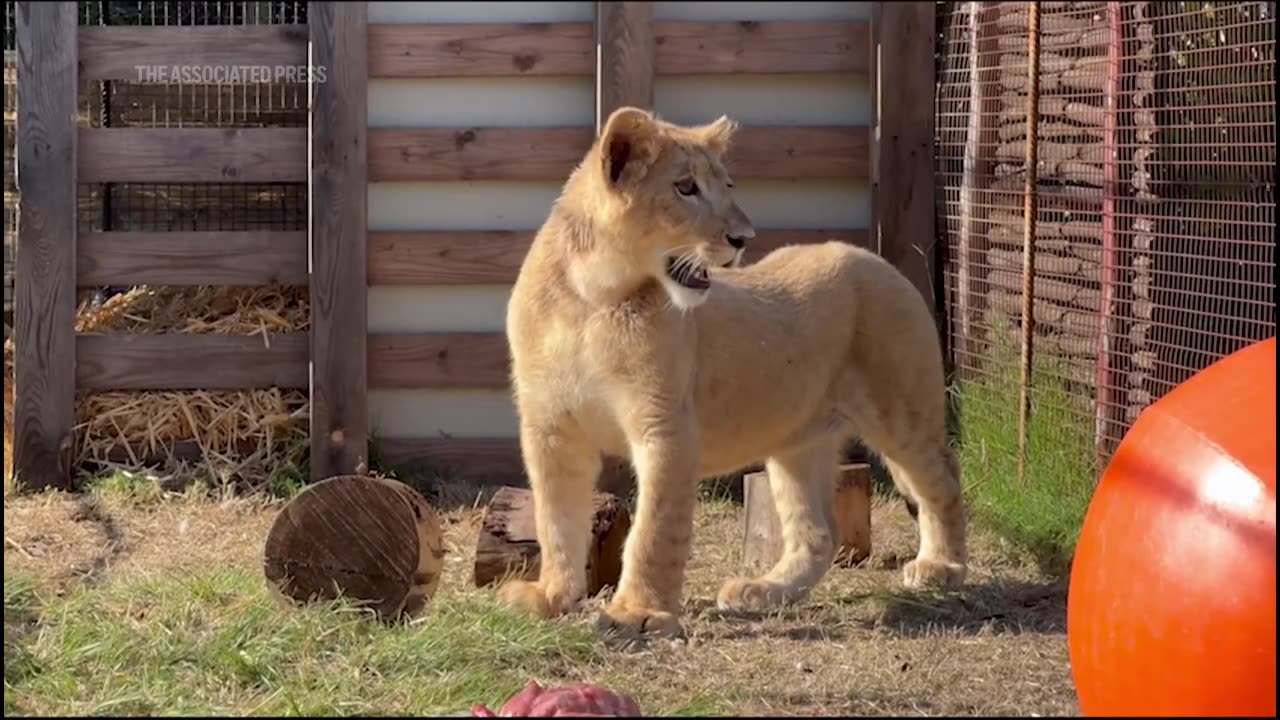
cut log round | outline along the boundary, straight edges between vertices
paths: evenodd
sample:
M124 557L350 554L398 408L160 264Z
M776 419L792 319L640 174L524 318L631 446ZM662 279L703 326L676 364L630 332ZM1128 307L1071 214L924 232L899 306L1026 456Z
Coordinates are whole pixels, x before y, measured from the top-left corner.
M477 540L474 579L476 587L502 583L509 579L535 580L539 577L540 563L532 491L523 488L503 487L493 497L486 508ZM593 596L605 587L616 587L621 574L623 548L631 523L630 514L615 495L603 492L595 492L593 504L592 544L587 555L588 595Z
M287 503L277 516L268 535L264 551L264 569L267 580L283 596L302 603L317 600L331 600L340 596L369 608L385 619L419 614L438 588L444 555L443 534L435 511L420 494L400 482L358 475L334 476L311 486Z

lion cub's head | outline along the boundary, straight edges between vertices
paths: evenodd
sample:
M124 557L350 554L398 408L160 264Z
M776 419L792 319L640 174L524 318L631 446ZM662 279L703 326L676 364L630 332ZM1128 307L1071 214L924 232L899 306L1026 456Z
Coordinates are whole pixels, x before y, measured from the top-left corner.
M591 197L589 210L595 227L605 232L597 234L597 248L641 273L659 280L676 306L688 309L704 302L711 285L707 267L727 267L739 264L746 244L755 237L753 225L733 199L733 182L722 162L737 125L726 116L704 126L677 126L631 106L613 112L578 173Z

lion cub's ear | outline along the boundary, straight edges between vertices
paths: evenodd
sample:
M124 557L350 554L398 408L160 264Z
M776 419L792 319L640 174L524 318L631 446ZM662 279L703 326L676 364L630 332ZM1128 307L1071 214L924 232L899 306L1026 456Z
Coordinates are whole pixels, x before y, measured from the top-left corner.
M723 115L716 120L699 128L703 141L711 152L720 157L727 151L738 128L738 124L727 116Z
M623 107L614 111L609 117L601 134L599 149L604 174L611 184L618 186L624 179L631 180L642 178L649 163L653 161L655 136L654 119L652 115L641 109L633 107Z

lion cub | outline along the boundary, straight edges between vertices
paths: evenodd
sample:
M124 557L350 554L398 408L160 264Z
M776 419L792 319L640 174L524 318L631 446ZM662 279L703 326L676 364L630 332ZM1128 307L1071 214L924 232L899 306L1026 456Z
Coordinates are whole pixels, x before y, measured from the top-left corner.
M828 570L835 551L831 507L840 449L855 435L884 458L898 487L919 505L920 552L903 570L906 586L962 583L966 569L966 521L956 460L947 442L942 356L932 316L916 289L896 269L872 252L839 242L779 248L752 266L738 267L755 229L733 198L733 181L722 161L736 126L726 117L704 126L677 126L634 107L614 111L594 145L567 181L524 261L508 305L507 328L523 458L533 492L541 565L538 582L512 581L501 589L506 600L547 618L570 610L585 593L593 491L605 453L630 458L638 478L637 507L625 548L622 577L602 620L610 629L678 637L684 571L690 549L698 479L765 462L784 535L784 552L774 567L758 578L730 578L717 595L723 609L763 609L803 599Z

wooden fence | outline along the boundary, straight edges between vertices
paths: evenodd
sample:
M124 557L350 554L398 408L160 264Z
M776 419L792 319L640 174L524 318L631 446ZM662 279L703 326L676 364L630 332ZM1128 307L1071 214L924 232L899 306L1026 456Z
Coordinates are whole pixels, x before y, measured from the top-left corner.
M655 22L648 2L600 2L595 23L369 24L365 2L310 2L309 26L76 27L75 3L19 3L19 182L23 200L16 274L15 470L29 487L68 486L76 389L244 389L273 386L311 389L312 478L359 470L368 463L369 388L507 388L507 349L502 333L368 334L367 285L442 285L513 282L533 233L506 231L367 232L367 182L395 180L562 180L593 141L591 128L367 128L367 85L370 78L596 76L597 122L621 104L652 106L657 75L755 73L866 73L876 85L893 88L888 102L876 102L880 142L869 127L743 127L730 161L742 178L857 178L869 180L874 189L872 231L761 230L750 254L756 258L779 244L837 239L876 247L907 273L930 302L935 302L932 103L898 99L932 96L933 86L933 3L875 3L873 21ZM135 79L139 66L308 66L324 68L327 77L311 86L311 128L76 128L77 88L81 79ZM311 332L271 337L77 334L74 328L75 287L99 285L310 285ZM76 232L76 184L94 182L298 182L310 179L311 232ZM432 438L388 440L382 452L393 463L425 459L513 483L523 471L513 438Z

